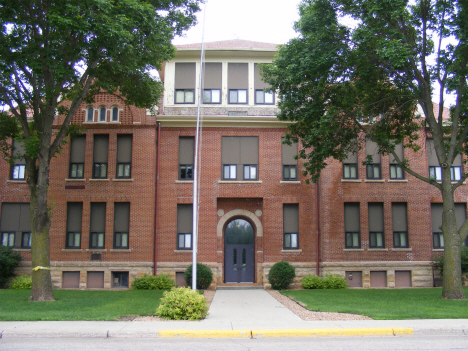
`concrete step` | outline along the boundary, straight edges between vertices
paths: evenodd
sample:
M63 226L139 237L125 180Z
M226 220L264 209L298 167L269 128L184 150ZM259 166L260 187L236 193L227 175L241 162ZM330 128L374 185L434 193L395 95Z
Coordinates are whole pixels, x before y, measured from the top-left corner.
M221 284L216 287L216 290L264 290L264 286L263 285L255 284Z

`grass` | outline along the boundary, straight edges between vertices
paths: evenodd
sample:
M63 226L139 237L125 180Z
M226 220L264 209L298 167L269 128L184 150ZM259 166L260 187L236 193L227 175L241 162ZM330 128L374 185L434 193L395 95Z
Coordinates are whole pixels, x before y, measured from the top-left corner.
M303 304L310 310L316 311L350 313L368 316L374 319L386 320L391 319L399 320L406 319L452 319L468 317L468 300L445 300L441 298L441 288L431 288L429 289L354 289L332 290L285 290L280 292ZM465 295L468 295L468 288L464 288Z
M163 293L163 290L138 290L104 291L54 290L55 302L29 302L30 289L19 290L3 289L0 292L0 321L23 321L94 320L114 320L126 316L143 315L154 315Z

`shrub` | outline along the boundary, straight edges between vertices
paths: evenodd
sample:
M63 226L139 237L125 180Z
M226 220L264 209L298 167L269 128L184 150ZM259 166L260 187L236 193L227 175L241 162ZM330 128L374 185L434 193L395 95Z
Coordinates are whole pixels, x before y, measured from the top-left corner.
M461 250L461 270L462 274L468 273L468 247L462 247ZM440 271L441 277L443 274L443 270L444 254L442 253L439 255L434 256L434 262L433 264L434 268L439 269Z
M162 274L158 276L149 275L145 274L144 276L135 279L132 284L132 289L143 290L155 290L170 289L176 286L175 284L168 274Z
M279 290L287 289L295 277L295 269L292 265L285 261L281 261L274 264L270 270L268 276L268 280L272 287L272 289Z
M213 273L209 267L201 263L197 263L197 289L201 289L203 290L209 288L213 280ZM192 264L186 270L184 276L185 281L188 287L192 285Z
M301 281L301 284L304 289L323 289L323 280L320 276L314 275L309 275L303 277Z
M348 287L347 283L346 278L342 277L338 275L327 274L323 279L323 288L326 289L344 289Z
M10 277L14 276L14 270L19 264L22 259L21 254L12 252L12 248L0 245L0 288L4 287Z
M32 280L31 276L27 275L24 275L17 277L9 284L9 288L12 289L31 289L32 284Z
M162 318L176 320L200 320L207 316L208 306L205 297L196 291L186 288L180 287L182 288L175 288L169 291L165 291L156 312L157 315Z

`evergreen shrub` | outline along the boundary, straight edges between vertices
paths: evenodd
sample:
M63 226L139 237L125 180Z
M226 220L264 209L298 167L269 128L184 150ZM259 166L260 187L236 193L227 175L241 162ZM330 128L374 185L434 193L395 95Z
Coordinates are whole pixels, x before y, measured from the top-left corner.
M3 288L8 281L10 277L14 276L14 269L18 266L22 259L21 254L13 252L11 247L8 247L0 245L0 288Z
M204 296L198 292L190 289L181 287L182 288L175 288L169 291L165 291L156 312L157 315L162 318L174 320L199 320L206 317L208 309L208 305Z
M301 284L304 289L323 289L323 280L320 276L314 275L309 275L303 277L301 281Z
M344 289L348 287L347 283L346 278L339 276L340 275L327 274L323 279L323 288L326 289Z
M205 290L209 288L213 280L213 274L211 270L208 266L201 263L197 263L197 289ZM184 276L185 281L188 287L192 286L192 264L186 270Z
M168 274L162 274L158 276L148 275L146 274L143 276L135 279L132 284L132 289L143 290L157 290L170 289L175 287L175 283Z
M272 289L277 290L282 290L287 289L292 282L295 277L295 268L289 263L285 261L281 261L274 264L271 268L268 275L268 280L271 285Z
M32 280L31 276L27 275L24 275L17 277L9 284L9 288L12 289L31 289L32 285Z

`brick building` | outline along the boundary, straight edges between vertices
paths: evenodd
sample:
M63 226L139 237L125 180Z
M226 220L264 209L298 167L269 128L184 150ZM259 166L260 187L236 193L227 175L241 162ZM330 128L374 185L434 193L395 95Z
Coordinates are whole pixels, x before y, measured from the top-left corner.
M331 159L318 184L306 184L299 161L294 159L299 145L284 145L281 141L288 125L275 117L277 97L263 89L267 87L260 78L258 64L271 62L277 48L272 44L236 40L205 44L205 73L203 90L201 156L198 243L198 261L209 265L215 274L214 286L229 283L251 283L266 286L269 268L277 261L286 260L296 266L296 275L336 273L346 277L352 287L433 287L432 256L443 249L443 239L440 235L441 196L436 189L403 172L390 157L377 155L371 141L342 163ZM127 106L116 98L105 94L98 95L94 104L84 105L73 121L87 129L85 135L69 142L51 165L50 196L54 204L51 232L51 265L54 288L102 288L125 287L137 276L147 273L168 273L181 284L183 273L192 260L192 208L194 142L199 86L200 44L178 46L176 57L165 64L160 74L166 88L159 115L154 116L143 110ZM30 269L28 242L28 191L19 160L13 167L2 162L0 173L3 184L0 190L2 244L13 246L24 254L23 271ZM419 141L423 147L417 152L399 147L398 152L408 158L416 171L437 177L439 173L431 152L431 140L421 129ZM461 186L456 193L458 219L466 218L466 186ZM460 159L453 169L454 180L460 176L462 164ZM368 154L374 154L374 164L365 167L362 163Z

